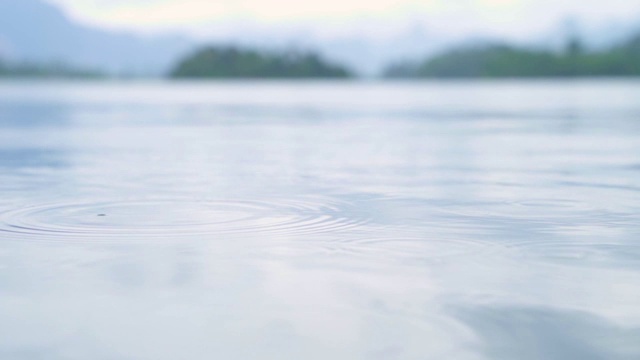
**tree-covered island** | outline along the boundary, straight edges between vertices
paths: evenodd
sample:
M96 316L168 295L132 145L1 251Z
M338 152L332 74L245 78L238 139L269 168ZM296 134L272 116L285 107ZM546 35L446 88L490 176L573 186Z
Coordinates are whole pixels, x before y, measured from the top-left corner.
M208 46L186 56L170 71L169 76L173 78L347 78L352 77L352 73L345 67L328 62L315 53L286 52L281 53L243 49L232 46L220 47Z
M531 49L502 44L464 47L452 50L420 62L406 62L393 65L386 69L384 76L388 78L480 78L537 77L581 77L614 76L640 76L640 34L624 43L602 51L587 51L577 39L570 40L563 52Z

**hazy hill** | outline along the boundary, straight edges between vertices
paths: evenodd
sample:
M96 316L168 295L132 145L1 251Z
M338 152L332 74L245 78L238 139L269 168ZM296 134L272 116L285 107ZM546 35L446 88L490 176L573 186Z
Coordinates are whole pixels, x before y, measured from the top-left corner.
M76 24L57 8L41 0L0 0L0 57L15 61L25 60L44 63L60 62L80 67L105 70L114 73L159 74L164 72L176 57L192 45L188 40L177 37L168 37L146 38L126 33L116 33Z
M640 76L640 34L620 44L601 50L587 50L577 38L568 42L564 51L558 52L542 49L535 49L504 44L460 47L419 62L407 62L390 66L385 73L385 77L424 78L469 78L540 77Z
M176 78L344 78L352 76L346 68L327 62L314 53L287 52L277 53L273 51L260 51L241 49L234 47L210 47L200 49L181 60L172 71L170 76Z
M295 48L317 51L326 59L346 65L360 74L371 76L379 74L387 64L403 59L417 58L440 59L440 65L426 65L427 60L416 64L401 64L388 69L387 75L420 76L461 76L459 63L477 61L469 67L483 68L482 62L494 62L496 57L508 57L510 66L525 67L525 63L517 64L516 57L558 63L551 59L566 39L568 32L560 28L551 30L541 38L517 42L518 46L508 46L510 50L482 49L477 46L488 38L480 33L462 37L437 31L435 27L422 27L422 16L407 18L406 23L393 25L375 20L366 21L326 35L302 28L280 29L276 26L258 26L252 30L251 24L243 23L231 27L229 34L218 38L211 36L211 41L270 51L274 49ZM164 36L146 37L126 32L117 32L79 24L68 17L58 8L43 0L0 0L0 58L4 63L24 69L23 63L35 64L39 71L45 68L51 72L50 64L64 64L67 69L89 69L115 74L146 75L165 75L182 54L194 47L196 41L185 36ZM628 34L636 24L614 24L606 28L595 27L580 32L587 49L603 53L611 51L610 57L589 58L601 62L600 67L629 68L634 64L621 65L624 58L612 56L623 51L610 45ZM474 44L475 48L463 48L434 57L439 52L459 42ZM523 69L536 75L540 75L536 69ZM526 44L534 44L539 50L531 50ZM211 26L223 26L216 22Z

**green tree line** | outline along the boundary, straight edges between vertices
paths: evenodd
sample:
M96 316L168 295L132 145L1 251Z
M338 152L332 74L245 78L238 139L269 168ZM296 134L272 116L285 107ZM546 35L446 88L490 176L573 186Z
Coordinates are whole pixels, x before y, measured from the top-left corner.
M494 78L517 77L576 77L613 76L640 76L640 34L623 43L601 51L589 51L576 39L569 40L563 52L515 46L507 44L497 44L460 47L420 61L398 63L387 67L381 76L388 78ZM179 60L167 75L172 78L350 78L355 76L347 67L327 61L316 53L289 51L278 52L243 49L233 46L205 46ZM8 62L0 59L0 77L67 78L104 78L107 74L96 71L80 69L59 63L46 64L30 62Z
M351 72L344 67L329 63L316 54L310 53L288 52L283 53L267 52L261 52L253 50L240 49L232 46L224 47L216 47L210 46L198 50L178 62L168 76L175 78L346 78L352 76Z
M513 77L547 77L640 76L640 34L625 43L600 51L586 51L578 39L570 40L563 52L531 49L503 44L464 47L452 50L420 62L407 62L393 65L386 69L383 76L393 78L490 78Z

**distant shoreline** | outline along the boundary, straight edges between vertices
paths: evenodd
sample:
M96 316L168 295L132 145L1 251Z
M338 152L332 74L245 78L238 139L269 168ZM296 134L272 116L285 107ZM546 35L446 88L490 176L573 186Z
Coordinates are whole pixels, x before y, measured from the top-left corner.
M30 82L37 83L82 83L105 84L131 83L184 84L239 84L276 84L280 83L297 84L329 83L336 84L417 84L445 84L468 83L542 83L546 82L563 83L598 82L635 82L640 81L640 76L594 76L572 77L501 77L497 78L481 77L473 78L469 77L447 78L428 77L414 78L375 78L357 77L340 79L342 78L181 78L147 77L124 78L116 77L88 78L66 77L6 77L0 76L0 84L17 83L25 84Z
M640 78L640 34L619 44L597 51L586 49L578 39L570 39L563 51L553 51L498 43L460 47L420 60L405 60L388 66L376 75L364 76L337 62L327 60L318 53L307 51L285 50L259 50L229 45L204 45L179 58L164 73L143 75L124 71L118 73L57 62L49 63L4 61L0 58L0 79L61 79L89 81L114 81L151 80L210 82L218 81L235 82L247 81L258 82L289 81L339 81L343 82L374 81L403 81L422 82L426 81L495 80L550 80L603 79L629 79Z

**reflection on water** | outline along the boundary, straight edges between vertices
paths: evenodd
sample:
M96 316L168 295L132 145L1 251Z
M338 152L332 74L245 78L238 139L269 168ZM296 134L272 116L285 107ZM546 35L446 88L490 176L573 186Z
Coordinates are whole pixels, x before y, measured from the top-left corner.
M634 359L640 357L640 260L639 124L639 82L508 82L387 84L281 83L1 83L0 91L0 358L15 359L513 359Z
M559 359L636 359L640 351L640 327L628 327L616 325L591 314L578 311L562 310L543 307L536 308L518 307L477 307L458 312L463 320L468 322L480 338L479 349L489 359Z
M60 167L64 165L60 155L51 149L27 148L19 148L17 149L9 149L0 151L0 168L11 168L15 169L36 168L43 168Z

